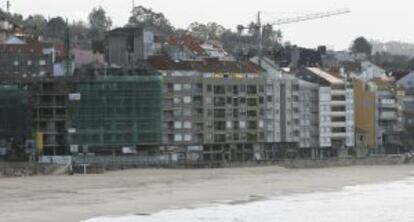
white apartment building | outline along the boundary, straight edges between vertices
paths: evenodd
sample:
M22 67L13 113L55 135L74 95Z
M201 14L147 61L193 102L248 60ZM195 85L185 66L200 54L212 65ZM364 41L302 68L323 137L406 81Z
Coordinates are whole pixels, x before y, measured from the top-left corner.
M346 147L353 147L355 143L354 106L353 97L353 90L346 80L339 76L333 75L318 68L307 68L297 72L297 77L307 81L319 84L319 146L322 148L331 148L326 155L337 155L344 151Z

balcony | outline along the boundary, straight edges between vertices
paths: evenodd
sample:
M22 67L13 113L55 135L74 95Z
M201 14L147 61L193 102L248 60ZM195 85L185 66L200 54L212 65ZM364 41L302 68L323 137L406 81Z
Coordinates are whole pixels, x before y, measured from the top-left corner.
M332 127L346 127L346 122L331 122L329 125Z
M331 93L331 95L340 96L345 96L346 95L346 91L344 90L332 90Z
M331 133L331 138L337 139L338 138L346 138L346 133L342 132L344 133Z
M346 116L346 112L344 111L332 111L330 115L333 117L341 117Z
M379 119L382 120L397 120L398 118L396 112L381 112L379 116Z
M346 105L346 101L344 100L334 100L332 101L331 102L331 106L345 106Z
M388 102L380 102L379 104L380 108L387 109L397 109L398 107L397 103L395 102L392 103Z

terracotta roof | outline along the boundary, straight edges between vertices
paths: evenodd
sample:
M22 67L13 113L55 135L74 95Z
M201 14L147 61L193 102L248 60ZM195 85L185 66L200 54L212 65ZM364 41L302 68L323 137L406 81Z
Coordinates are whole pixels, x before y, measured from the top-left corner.
M392 82L390 81L379 78L373 78L373 79L368 82L370 82L376 84L378 86L390 88L394 86Z
M166 57L162 56L149 57L148 62L151 67L157 70L174 70L191 71L191 70L208 73L256 73L258 74L264 72L264 70L255 64L249 61L240 62L238 61L220 61L217 59L208 59L201 61L173 61Z
M331 83L343 83L342 77L339 75L334 74L327 72L326 71L319 68L309 67L306 68L306 69L311 72L320 77Z
M188 35L178 35L170 37L167 41L168 44L174 46L176 46L184 48L194 54L199 56L206 55L208 55L202 47L203 41L192 36L187 34Z
M42 53L43 49L44 49L44 45L40 43L28 43L26 44L0 44L0 52L3 53Z

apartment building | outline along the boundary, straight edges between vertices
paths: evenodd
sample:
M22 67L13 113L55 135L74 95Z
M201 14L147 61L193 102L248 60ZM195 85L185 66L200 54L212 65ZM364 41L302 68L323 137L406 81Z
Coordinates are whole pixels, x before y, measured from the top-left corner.
M284 73L271 59L264 57L263 58L255 57L250 60L265 70L266 70L266 93L267 97L266 104L266 114L267 144L265 148L265 152L268 159L286 157L286 155L299 155L303 157L315 157L319 143L319 117L318 113L319 85L301 80L288 73Z
M356 126L361 129L365 130L367 134L368 147L372 153L399 153L402 147L400 135L403 130L403 101L402 99L405 92L388 81L380 79L373 79L370 81L365 83L358 81L354 81L355 97L355 106Z
M51 75L53 74L53 55L44 51L45 47L42 43L36 42L27 43L16 38L12 41L0 44L0 65L1 67L0 74L5 75L21 75L27 77L31 77Z
M72 153L83 152L83 150L100 154L127 153L158 152L158 148L161 141L161 78L158 73L135 70L110 69L108 70L96 70L94 75L86 78L84 77L75 82L74 86L69 96L67 117L68 141Z
M38 148L38 152L47 155L64 155L68 154L67 135L67 114L68 96L71 90L72 82L69 78L50 78L33 79L29 84L31 99L31 104L33 120L33 128L37 138Z
M137 65L140 61L148 59L149 56L153 55L155 48L154 40L155 36L153 31L149 29L143 28L127 27L129 28L119 28L112 30L108 33L107 40L108 49L107 54L108 62L110 66L124 67L128 66L131 67Z
M320 125L319 116L319 86L313 83L301 80L298 80L299 86L299 110L300 114L299 121L300 129L299 136L299 147L301 152L301 156L314 158L318 158L320 156L321 150L319 147L319 123Z
M227 160L232 161L255 160L264 159L263 146L266 141L265 120L266 99L265 86L265 75L261 75L263 70L252 63L247 62L220 61L216 59L210 59L202 61L172 61L167 58L159 57L154 57L148 61L152 67L163 74L163 150L176 151L183 153L183 158L194 160L217 161Z
M332 74L318 68L305 68L300 70L296 74L297 77L303 80L318 84L320 88L319 89L319 146L325 149L319 154L321 157L328 156L347 155L347 148L354 147L355 143L354 109L354 99L352 86L344 79L337 75Z

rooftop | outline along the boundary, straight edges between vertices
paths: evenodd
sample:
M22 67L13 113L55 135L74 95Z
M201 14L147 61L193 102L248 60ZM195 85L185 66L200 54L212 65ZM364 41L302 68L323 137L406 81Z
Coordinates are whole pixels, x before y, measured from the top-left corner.
M208 59L201 61L173 61L168 58L164 56L156 56L148 58L148 62L151 67L157 70L161 70L191 71L195 71L209 73L254 73L258 74L264 72L264 70L255 64L249 61L245 61L241 62L237 61L220 61L217 59Z
M343 81L339 76L335 75L334 75L323 70L319 68L311 67L310 67L305 68L309 71L331 83L332 84L339 84L343 83Z

